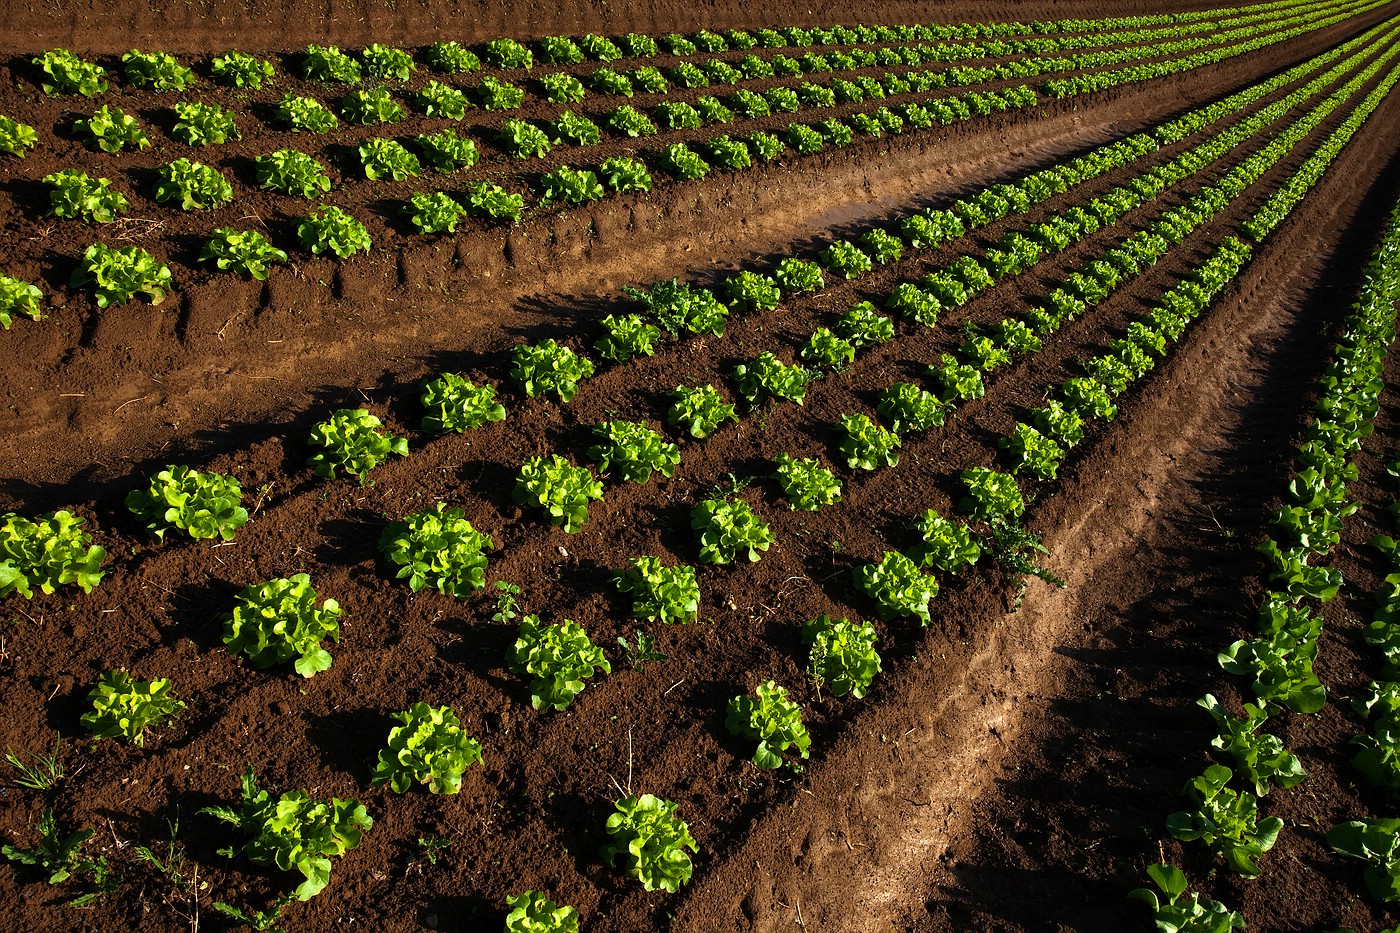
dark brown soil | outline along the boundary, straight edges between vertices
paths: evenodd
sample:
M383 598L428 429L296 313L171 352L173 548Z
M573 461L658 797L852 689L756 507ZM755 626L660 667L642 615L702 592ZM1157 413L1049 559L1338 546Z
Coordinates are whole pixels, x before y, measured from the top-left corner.
M1307 143L1173 257L1001 375L946 428L906 441L898 467L869 474L840 469L845 501L815 514L788 512L768 472L779 451L838 463L830 424L957 344L962 321L989 322L1021 309L1123 232L1105 231L924 331L902 326L895 341L813 387L804 406L767 406L704 441L683 440L681 469L641 487L610 482L581 534L569 535L510 503L510 485L523 458L559 451L582 463L593 423L613 414L656 422L673 385L715 381L765 348L788 348L850 306L953 258L967 243L915 257L765 314L736 315L723 338L672 343L653 358L600 370L569 405L526 399L504 383L506 349L519 340L556 336L584 348L619 285L808 252L829 235L1055 161L1272 73L1397 12L1395 3L1358 21L1189 75L1037 111L852 146L840 152L543 219L505 237L488 230L355 263L305 262L261 288L218 278L183 291L171 313L136 304L96 314L76 299L44 322L19 321L0 343L15 428L0 456L0 506L30 513L73 505L111 553L108 578L93 592L3 601L1 744L39 752L61 732L68 777L52 792L0 788L0 836L28 848L45 807L126 872L125 885L89 911L63 906L81 886L47 887L33 869L0 868L0 897L18 930L220 928L213 901L267 908L290 879L215 853L234 839L199 808L235 801L240 771L252 764L265 787L363 800L377 823L313 902L288 908L287 929L500 929L506 896L532 887L579 908L587 930L1116 930L1145 928L1144 912L1124 899L1161 847L1207 890L1246 911L1251 930L1373 929L1396 922L1367 904L1356 867L1329 854L1319 837L1335 820L1382 812L1383 802L1352 785L1344 742L1359 727L1344 706L1372 666L1347 616L1359 616L1376 572L1359 548L1391 498L1370 455L1356 492L1374 506L1350 527L1337 563L1357 586L1354 606L1331 606L1321 674L1338 699L1321 716L1278 725L1314 777L1266 802L1290 827L1252 885L1216 875L1204 853L1161 839L1179 787L1206 763L1207 719L1192 703L1204 692L1239 699L1212 656L1249 627L1260 566L1251 549L1284 482L1329 337L1400 186L1400 101L1388 100L1226 296L1039 494L1030 518L1067 590L1032 583L1018 612L1012 583L993 567L944 585L931 627L877 623L885 670L864 702L818 696L806 679L800 623L819 615L872 617L875 606L851 584L851 569L909 541L908 522L929 506L951 514L960 468L997 462L995 438L1238 224L1311 149ZM521 583L523 610L581 622L614 663L565 713L532 712L525 680L504 667L515 628L490 621L492 601L410 593L386 572L376 546L384 524L443 500L495 539L487 579ZM562 7L502 26L505 8L410 5L323 14L300 6L237 33L239 45L291 48L307 40L426 42L463 17L463 41L499 33L666 31L767 22L750 8ZM609 573L642 553L694 562L688 510L731 476L753 481L739 493L770 521L778 541L757 565L701 569L702 616L695 626L650 626L668 659L631 672L613 645L638 628ZM250 669L222 647L220 617L245 584L302 571L348 611L333 667L311 679ZM152 540L123 507L124 494L169 461L238 475L255 516L231 544ZM456 797L369 789L369 774L396 712L419 700L452 706L486 750ZM600 862L604 822L621 787L674 799L700 845L694 881L678 895L648 894ZM169 9L158 29L140 4L122 22L139 40L67 12L65 37L45 9L12 11L13 49L58 42L105 52L136 45L207 51L229 43L219 18L257 14L251 3ZM726 700L772 677L792 689L812 729L814 757L804 774L759 772L723 726ZM172 678L189 709L140 748L79 737L87 690L105 669ZM372 486L317 480L305 466L307 430L336 407L365 405L411 443L412 455L375 469ZM500 382L510 419L459 438L419 433L415 380L449 369ZM188 889L134 857L136 845L164 850L176 821ZM1125 12L1133 4L1016 4L1017 18ZM5 235L25 252L22 185L9 187ZM1120 170L1038 208L1031 220L1123 181ZM1395 411L1387 408L1374 450L1395 447ZM883 5L868 18L889 21L937 14ZM810 20L863 18L861 9L813 7ZM958 18L998 17L1005 4L971 5ZM1168 205L1209 181L1214 170L1184 183ZM431 862L418 839L450 839Z

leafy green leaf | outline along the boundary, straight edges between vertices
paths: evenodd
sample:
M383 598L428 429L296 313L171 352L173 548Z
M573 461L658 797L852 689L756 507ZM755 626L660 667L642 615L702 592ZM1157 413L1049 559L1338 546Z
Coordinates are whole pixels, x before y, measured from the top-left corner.
M532 707L537 710L551 707L556 710L565 710L585 687L584 680L593 677L596 669L609 674L612 669L601 649L591 641L583 627L571 620L552 625L541 625L538 615L529 614L522 618L516 642L507 659L509 668L516 673L529 674L535 679L530 684Z

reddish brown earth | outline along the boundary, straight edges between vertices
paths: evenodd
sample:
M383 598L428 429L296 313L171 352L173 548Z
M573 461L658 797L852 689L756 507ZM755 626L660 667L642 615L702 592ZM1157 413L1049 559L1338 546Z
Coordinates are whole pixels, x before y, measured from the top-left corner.
M262 290L219 277L181 290L170 313L138 303L100 313L75 294L45 322L18 321L0 342L16 430L0 458L0 506L29 514L74 505L113 557L98 590L0 603L16 625L0 643L5 746L40 751L62 732L69 777L50 793L0 788L0 836L26 847L46 806L127 872L125 886L89 911L62 906L80 886L48 887L31 869L0 868L0 896L17 929L220 929L214 900L267 908L289 879L216 854L233 837L198 809L235 800L238 774L251 763L266 787L362 799L377 823L313 902L287 909L287 929L499 929L506 895L534 887L580 909L586 930L1117 930L1146 928L1145 912L1124 899L1161 850L1207 890L1246 911L1251 930L1374 929L1397 922L1364 899L1356 866L1330 855L1319 838L1333 822L1386 807L1351 781L1344 741L1359 728L1344 702L1370 675L1355 624L1376 571L1359 547L1392 497L1376 459L1396 445L1394 410L1387 407L1356 493L1370 505L1350 526L1337 563L1357 587L1354 603L1332 606L1319 672L1337 700L1321 716L1279 723L1313 779L1267 801L1290 824L1257 883L1212 874L1209 855L1162 839L1180 787L1206 763L1208 718L1192 704L1207 689L1233 703L1240 692L1214 665L1213 653L1250 628L1260 566L1251 549L1283 485L1328 340L1400 186L1400 101L1388 100L1215 308L1039 493L1030 518L1067 590L1032 583L1016 612L1010 583L995 567L943 585L932 627L877 623L885 670L864 702L818 697L804 678L800 623L823 613L864 618L875 608L850 582L853 567L909 542L908 522L928 506L950 514L959 468L996 462L995 438L1191 266L1171 258L1008 371L946 428L905 442L899 467L866 475L840 469L846 500L817 514L788 512L767 471L778 451L838 462L829 424L957 344L961 321L990 322L1028 306L1068 270L1114 242L1108 230L923 331L901 326L896 340L812 388L804 407L770 406L702 442L686 441L678 474L641 487L611 483L581 534L569 536L510 503L509 488L523 458L559 450L582 462L592 424L612 413L656 421L674 384L713 380L767 348L790 347L849 306L956 256L968 242L917 256L764 315L736 315L723 338L670 344L652 359L601 370L568 406L524 398L504 384L505 350L522 337L566 336L583 348L620 285L811 250L832 234L1046 165L1292 64L1396 9L1201 72L1035 112L891 139L532 223L506 240L489 230L357 262L301 261ZM532 712L524 680L504 668L514 628L490 622L491 602L410 593L386 574L376 546L383 523L441 500L457 505L496 542L487 578L522 583L524 610L581 622L614 662L564 714ZM701 622L653 629L669 659L633 673L610 646L637 628L608 573L644 552L694 562L688 509L731 473L756 480L741 494L772 523L778 543L757 565L701 570ZM312 679L251 669L223 650L219 618L244 584L301 571L349 612L332 668ZM239 476L256 514L233 543L153 542L123 508L123 496L163 463L179 461ZM368 789L370 769L397 711L418 700L452 705L486 751L455 797ZM596 856L619 785L675 799L700 845L693 882L678 895L646 894ZM723 725L725 701L772 676L795 691L812 730L814 758L802 776L757 771ZM189 709L140 748L78 737L88 687L113 666L171 679ZM316 480L305 467L307 429L335 407L364 404L411 441L412 455L374 470L372 486ZM501 382L510 419L460 438L419 433L415 380L446 369ZM649 30L752 25L753 11L717 6L708 17L659 5L598 13L561 6L555 19L499 31ZM149 46L221 48L213 18L253 9L190 5L149 33L144 5L125 20ZM428 40L441 19L470 14L488 36L505 8L402 5L366 16L404 45ZM83 49L118 50L133 42L99 26L62 38L43 7L8 20ZM185 891L133 857L138 844L163 850L173 820L187 860ZM325 25L297 6L269 46L328 35L351 47L359 29ZM1189 242L1196 259L1263 200L1253 191ZM1131 5L1017 4L1017 18L1114 13ZM1124 180L1120 170L1035 209L1028 222ZM18 238L22 192L11 185L5 236ZM1255 190L1280 181L1307 153L1302 145ZM452 841L431 864L416 841L429 835ZM1006 8L988 3L957 15L995 18ZM984 247L1008 227L998 223L974 237Z

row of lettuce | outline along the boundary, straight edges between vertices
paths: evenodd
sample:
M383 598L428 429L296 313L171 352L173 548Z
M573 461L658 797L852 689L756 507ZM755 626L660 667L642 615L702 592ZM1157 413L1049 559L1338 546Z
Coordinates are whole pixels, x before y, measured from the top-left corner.
M1169 834L1183 841L1198 841L1217 853L1232 871L1253 879L1264 871L1259 859L1274 845L1285 824L1279 817L1259 818L1259 802L1273 787L1292 788L1308 778L1300 760L1263 726L1282 711L1313 715L1326 704L1326 689L1312 670L1325 620L1306 604L1334 599L1344 582L1336 569L1309 561L1325 557L1341 540L1342 522L1360 506L1348 496L1347 483L1357 480L1356 456L1371 433L1380 405L1386 349L1395 337L1396 302L1400 297L1400 209L1395 209L1377 252L1364 272L1361 296L1343 324L1331 360L1319 380L1314 420L1306 429L1283 506L1271 517L1276 534L1258 547L1267 560L1268 592L1260 603L1257 637L1236 641L1218 655L1225 671L1246 678L1255 701L1242 703L1242 715L1235 715L1209 693L1198 702L1214 719L1218 732L1210 746L1234 765L1212 764L1183 791L1194 809L1173 812L1165 821ZM1139 889L1132 894L1152 906L1158 929L1218 933L1245 926L1244 916L1218 902L1189 893L1183 872L1163 863L1147 869L1158 890ZM1366 860L1365 885L1378 902L1400 901L1400 820L1378 819L1339 824L1328 833L1328 842L1339 852ZM1393 71L1356 114L1342 124L1242 227L1251 238L1263 240L1319 180L1343 146L1398 78ZM1374 734L1362 738L1354 766L1373 783L1394 787L1399 757L1382 711ZM1383 645L1388 635L1385 592L1381 592L1382 608L1367 632L1367 641ZM1378 682L1358 704L1360 711L1385 710L1386 685Z
M1158 129L952 206L906 218L898 236L874 231L857 245L839 240L822 253L824 266L788 259L771 276L741 272L717 295L672 281L637 293L650 316L609 328L610 347L628 343L628 331L660 336L659 326L718 335L730 310L771 310L783 293L823 287L822 273L855 276L910 249L926 249L1030 206L1203 128L1316 67L1319 60ZM1026 335L1047 334L1091 306L1222 209L1383 64L1379 60L1338 94L1218 183L1078 272L1047 306L990 334L969 334L959 356L936 368L936 395L913 385L885 393L881 409L893 428L843 418L851 469L894 465L900 430L925 430L942 422L947 408L980 393L969 387L1017 353L1032 351ZM920 284L904 283L891 292L886 306L911 322L931 326L943 306L951 309L1142 205L1235 147L1338 77L1327 74L1280 105L1122 187L1006 239L982 259L967 254ZM1025 504L1014 477L975 467L962 474L967 495L959 507L978 531L928 511L915 523L923 541L857 570L857 579L887 618L929 618L928 605L938 586L924 568L956 571L986 549L1024 568L1035 540L1017 526ZM1068 446L1091 417L1112 418L1111 399L1147 370L1248 258L1248 247L1228 239L1192 278L1166 293L1158 309L1132 326L1101 363L1093 362L1044 422ZM325 884L331 857L352 849L371 821L356 801L315 802L302 791L271 798L248 773L241 810L214 809L252 837L242 850L256 863L303 870L297 897L310 897ZM308 578L300 576L247 588L226 623L226 643L261 667L297 658L296 669L309 677L331 662L319 643L336 631L337 604L329 599L317 609ZM385 558L411 586L461 595L483 586L488 539L442 503L385 530ZM481 752L447 708L417 704L400 714L373 780L403 791L420 782L449 793ZM672 803L645 794L621 799L607 829L617 839L604 853L649 888L677 889L689 876L695 843ZM158 535L173 527L199 538L231 538L247 518L236 480L173 466L127 499L132 510ZM46 589L72 581L88 589L101 578L102 549L89 544L71 513L57 513L33 536L22 518L8 515L3 535L7 589ZM567 708L595 670L609 671L606 658L575 623L544 625L529 615L522 621L509 666L533 677L530 689L535 707ZM798 706L771 681L730 703L727 726L756 742L755 764L777 768L786 754L807 757L809 743ZM137 681L114 670L93 691L87 727L140 742L145 728L179 711L167 680ZM834 693L861 696L879 669L873 626L825 619L812 622L813 669ZM618 586L633 595L636 615L668 622L695 619L699 596L694 569L643 557L617 573ZM701 502L694 514L701 563L756 560L771 541L766 525L742 499ZM404 440L383 436L367 411L346 410L317 430L316 471L364 474L391 452L406 453ZM635 482L673 466L680 453L645 424L600 424L600 443L590 454L602 470ZM558 456L523 465L515 495L537 501L566 531L584 523L596 480L551 481L577 469ZM541 345L517 349L512 367L525 395L551 393L568 402L591 363L550 350L538 367ZM856 307L832 332L814 334L807 348L848 364L857 347L892 337L893 324L870 307ZM767 354L735 375L741 392L755 404L768 396L800 402L811 371ZM820 507L838 500L831 470L790 458L777 464L792 507ZM476 396L461 427L505 417L489 386L466 386ZM1055 469L1017 449L1009 437L1013 467L1051 478ZM571 911L526 891L540 915L568 920ZM450 426L459 413L445 403L427 415L437 429ZM672 420L699 436L696 420L673 412ZM84 868L76 846L66 869ZM340 451L331 443L336 437L357 438ZM447 377L432 392L445 395Z
M566 66L591 61L607 65L624 60L749 52L749 57L769 65L786 55L758 56L752 50L796 49L817 46L851 46L857 52L879 55L880 50L857 47L909 42L942 43L937 60L952 61L988 56L1032 56L1095 45L1106 31L1122 44L1232 27L1258 21L1309 4L1310 0L1281 1L1226 9L1082 20L900 25L760 28L753 30L700 31L688 37L675 33L652 37L634 33L612 38L591 34L580 37L546 36L528 45L504 36L469 48L454 40L441 40L414 52L373 42L353 56L333 46L310 45L296 62L296 74L305 80L356 85L363 80L408 82L420 63L440 75L454 75L481 71L483 64L502 71L531 70L537 64ZM109 89L107 69L65 49L52 49L33 59L38 85L48 94L95 96ZM194 70L168 53L130 50L119 59L127 89L163 92L188 90L199 82ZM202 68L214 82L235 89L257 89L275 74L274 62L236 51L214 56ZM831 70L833 62L804 57L807 72ZM605 93L614 93L615 81L589 73ZM538 92L549 98L554 88L542 81Z
M594 169L560 165L538 177L537 205L542 209L589 203L614 193L651 190L653 169L679 180L702 179L714 169L739 170L779 159L788 149L800 156L850 144L857 134L868 137L939 126L995 112L1035 106L1040 102L1032 89L1023 85L889 106L869 106L865 111L806 124L794 122L777 134L759 131L737 139L724 134L698 144L676 143L643 153L645 161L629 156L611 157ZM100 308L144 295L158 304L174 286L170 267L139 246L113 247L99 241L88 248L72 273L71 286L90 290ZM525 196L487 179L450 193L441 189L413 194L399 209L420 234L452 234L463 217L518 223L526 210ZM418 175L426 164L448 174L473 166L480 156L473 141L448 130L416 137L417 154L392 138L372 138L357 147L365 177L404 180ZM930 73L890 74L881 81L865 77L833 89L808 83L801 89L775 88L760 96L746 91L727 99L741 113L759 120L775 110L790 112L805 105L832 106L838 102L922 90L939 79ZM71 167L46 177L52 217L104 224L114 222L131 207L129 198L106 180ZM1272 22L1273 32L1220 47L1205 60L1200 53L1104 74L1073 93L1083 93L1203 65L1336 22L1355 10L1318 19L1319 9L1309 6L1295 16L1301 25ZM191 211L214 210L233 201L234 187L218 168L183 157L158 169L154 199ZM199 255L218 268L261 280L289 255L260 231L223 227L215 230ZM324 205L304 216L296 228L298 246L314 255L334 255L343 259L374 248L366 225L340 206ZM304 151L287 147L255 159L256 182L263 188L310 199L324 196L333 186L326 166ZM507 121L500 134L506 148L519 157L543 156L556 140L591 146L601 141L601 129L590 120L567 111L545 128L520 120ZM0 275L0 325L8 329L17 315L40 319L45 296L35 283ZM658 105L656 115L669 129L693 128L734 119L736 112L716 98L703 98L704 110L686 103ZM148 142L133 117L106 111L83 123L114 149ZM190 103L185 124L214 140L235 131L230 115ZM636 137L656 128L644 114L627 105L611 112L608 123L613 130ZM363 111L384 116L383 107Z

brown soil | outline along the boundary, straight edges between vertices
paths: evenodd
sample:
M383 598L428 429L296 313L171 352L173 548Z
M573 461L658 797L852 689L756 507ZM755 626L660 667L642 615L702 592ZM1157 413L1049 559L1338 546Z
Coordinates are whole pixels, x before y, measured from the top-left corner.
M842 469L844 503L815 514L787 512L767 471L779 451L837 462L829 425L843 412L872 409L875 391L955 346L961 321L989 322L1021 308L1114 238L1108 230L925 331L902 327L895 341L813 388L804 407L770 406L702 442L686 441L677 475L641 487L611 483L581 534L569 536L510 503L509 488L524 457L558 451L582 461L592 423L612 413L656 421L667 388L711 379L770 347L789 347L840 311L957 255L951 246L764 314L736 316L723 339L670 344L654 358L601 370L567 407L503 391L511 418L461 438L422 435L412 383L427 372L463 371L504 383L504 350L522 337L566 336L583 346L617 285L812 249L818 236L1058 160L1291 64L1395 12L1395 4L1358 22L1197 73L1064 106L888 140L556 218L501 239L486 232L360 265L313 262L261 289L218 279L184 293L174 314L137 306L18 324L0 343L17 427L0 459L0 505L31 513L70 504L94 524L111 555L108 578L91 594L5 600L0 612L20 623L1 644L4 745L39 751L59 732L76 737L88 687L110 667L171 678L189 710L140 747L64 739L69 777L52 793L0 788L0 833L25 847L47 805L65 827L97 830L89 848L127 867L127 885L88 912L62 906L79 887L47 888L31 869L0 869L0 897L18 929L218 929L212 901L267 907L289 879L216 854L232 838L198 809L235 800L238 773L251 763L265 786L364 800L377 824L314 901L287 910L288 929L499 929L506 895L534 887L580 909L587 930L1123 930L1145 922L1123 895L1143 880L1180 786L1204 764L1209 734L1193 700L1207 690L1238 700L1212 655L1248 628L1260 564L1250 550L1285 476L1330 331L1400 185L1400 101L1387 101L1231 291L1040 493L1030 518L1067 590L1032 583L1019 612L995 568L945 584L932 627L878 623L885 670L864 702L818 697L804 678L800 623L821 614L858 617L875 609L851 584L852 568L908 541L908 521L928 506L950 514L959 468L996 462L995 437L1190 265L1171 258L1004 374L947 428L906 441L899 467L861 476ZM1358 728L1342 700L1366 681L1371 662L1339 604L1319 671L1338 699L1322 716L1280 724L1313 779L1267 800L1290 823L1258 883L1209 880L1209 857L1166 841L1167 855L1264 931L1394 925L1360 896L1359 872L1319 843L1332 821L1381 810L1378 799L1352 786L1343 743ZM524 610L581 622L614 662L565 713L533 713L524 682L502 663L514 628L490 622L489 599L459 601L389 582L376 547L384 523L441 500L457 505L496 542L487 578L522 583ZM652 628L669 659L633 673L610 646L637 628L608 573L641 553L694 561L688 510L729 474L756 479L741 495L771 522L778 543L754 566L703 569L700 624ZM332 669L305 681L287 671L255 672L223 650L219 618L244 584L301 571L349 613ZM152 541L121 505L158 464L179 461L237 475L258 505L233 544ZM597 852L618 786L675 799L700 845L694 881L678 895L646 894L602 865ZM453 798L366 788L393 713L418 700L453 706L486 751ZM757 771L723 725L725 701L771 676L801 700L813 738L814 759L802 776ZM372 486L316 480L304 466L306 430L333 408L364 404L411 441L413 455L376 469ZM691 12L654 8L567 9L505 33L694 29ZM1358 548L1391 500L1372 456L1356 493L1376 508L1357 517L1338 558L1362 605L1376 571ZM443 18L469 14L488 34L503 10L405 6L370 31L407 45L433 35ZM218 49L216 18L253 9L191 5L141 43ZM353 46L361 33L294 6L291 18L241 33L287 47L324 34ZM134 845L161 847L173 819L197 880L186 892L131 856ZM1260 202L1252 193L1191 240L1198 257ZM1112 4L1016 5L1017 18L1114 13ZM76 47L115 51L129 41L99 27L63 40ZM1122 181L1120 171L1043 206L1029 219ZM706 24L751 26L752 11L716 7ZM432 864L415 840L430 835L452 840ZM1394 412L1388 409L1373 450L1395 447ZM1310 148L1302 145L1260 187L1286 176ZM32 10L7 19L47 36ZM123 21L147 31L145 6Z

